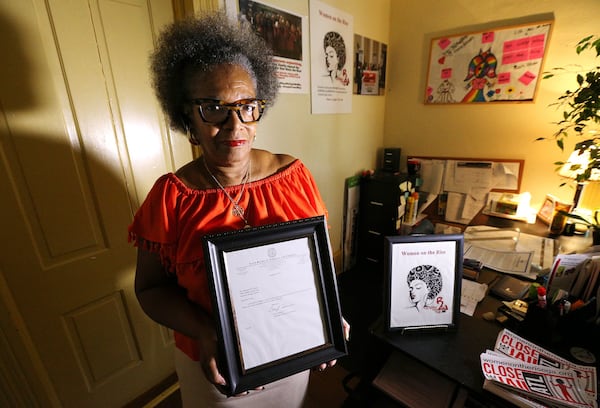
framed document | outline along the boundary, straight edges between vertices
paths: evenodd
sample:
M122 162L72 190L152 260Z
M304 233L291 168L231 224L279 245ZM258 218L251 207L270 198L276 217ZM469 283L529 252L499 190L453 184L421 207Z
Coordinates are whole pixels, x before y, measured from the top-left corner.
M206 265L213 303L220 353L219 368L227 382L227 392L232 395L260 386L343 356L347 354L336 281L325 219L321 216L311 218L218 234L208 235L203 238Z
M459 234L449 234L447 235L398 236L389 236L385 238L385 249L384 267L385 271L384 290L384 317L387 330L401 330L405 332L415 330L450 330L456 328L460 306L463 250L464 238Z

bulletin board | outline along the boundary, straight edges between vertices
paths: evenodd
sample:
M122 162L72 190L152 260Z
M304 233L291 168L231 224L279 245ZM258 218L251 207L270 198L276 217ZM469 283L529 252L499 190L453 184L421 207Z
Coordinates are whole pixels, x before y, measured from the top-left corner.
M448 175L458 163L462 163L476 166L488 163L491 170L491 191L498 192L520 193L521 184L524 168L524 160L520 159L479 158L448 157L426 156L415 155L408 158L421 161L422 171L424 165L428 162L434 162L441 163L444 168L444 182L447 183L449 178ZM452 186L445 185L444 189L451 189Z
M425 98L425 104L479 103L484 102L521 102L534 100L551 32L553 21L539 22L435 38L431 40Z
M426 192L423 208L427 208L439 195L438 206L438 216L443 213L445 221L467 225L482 210L488 205L489 198L493 195L508 193L520 193L521 183L524 167L524 160L517 159L442 157L414 156L408 156L408 160L419 160L420 166L419 174L423 181L418 191Z

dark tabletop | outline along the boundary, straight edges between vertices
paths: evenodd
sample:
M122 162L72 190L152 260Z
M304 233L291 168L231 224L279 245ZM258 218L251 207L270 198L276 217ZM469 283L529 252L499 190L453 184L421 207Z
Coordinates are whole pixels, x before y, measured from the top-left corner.
M470 390L477 392L482 392L483 376L480 364L480 354L488 349L492 350L501 327L491 322L465 315L461 313L457 329L452 331L430 331L403 333L399 331L385 331L382 319L378 320L372 327L372 333L378 338L398 350L409 354L433 369L455 380Z

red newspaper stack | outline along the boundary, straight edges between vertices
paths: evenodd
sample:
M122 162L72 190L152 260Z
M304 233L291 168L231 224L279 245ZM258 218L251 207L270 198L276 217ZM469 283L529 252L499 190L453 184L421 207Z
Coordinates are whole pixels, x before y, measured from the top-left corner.
M521 407L545 407L549 406L587 408L597 408L597 391L596 368L575 364L515 334L505 328L499 334L493 351L488 350L480 355L481 365L485 380L483 388Z

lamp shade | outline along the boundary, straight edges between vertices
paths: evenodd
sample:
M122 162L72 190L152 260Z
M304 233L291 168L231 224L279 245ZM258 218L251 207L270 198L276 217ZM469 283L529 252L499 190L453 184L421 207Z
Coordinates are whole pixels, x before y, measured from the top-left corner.
M596 168L591 169L591 173L589 177L582 179L581 178L583 174L589 166L591 159L590 150L599 148L595 145L582 146L580 142L575 146L575 150L571 154L568 160L559 171L559 175L565 177L579 181L600 181L600 170Z

